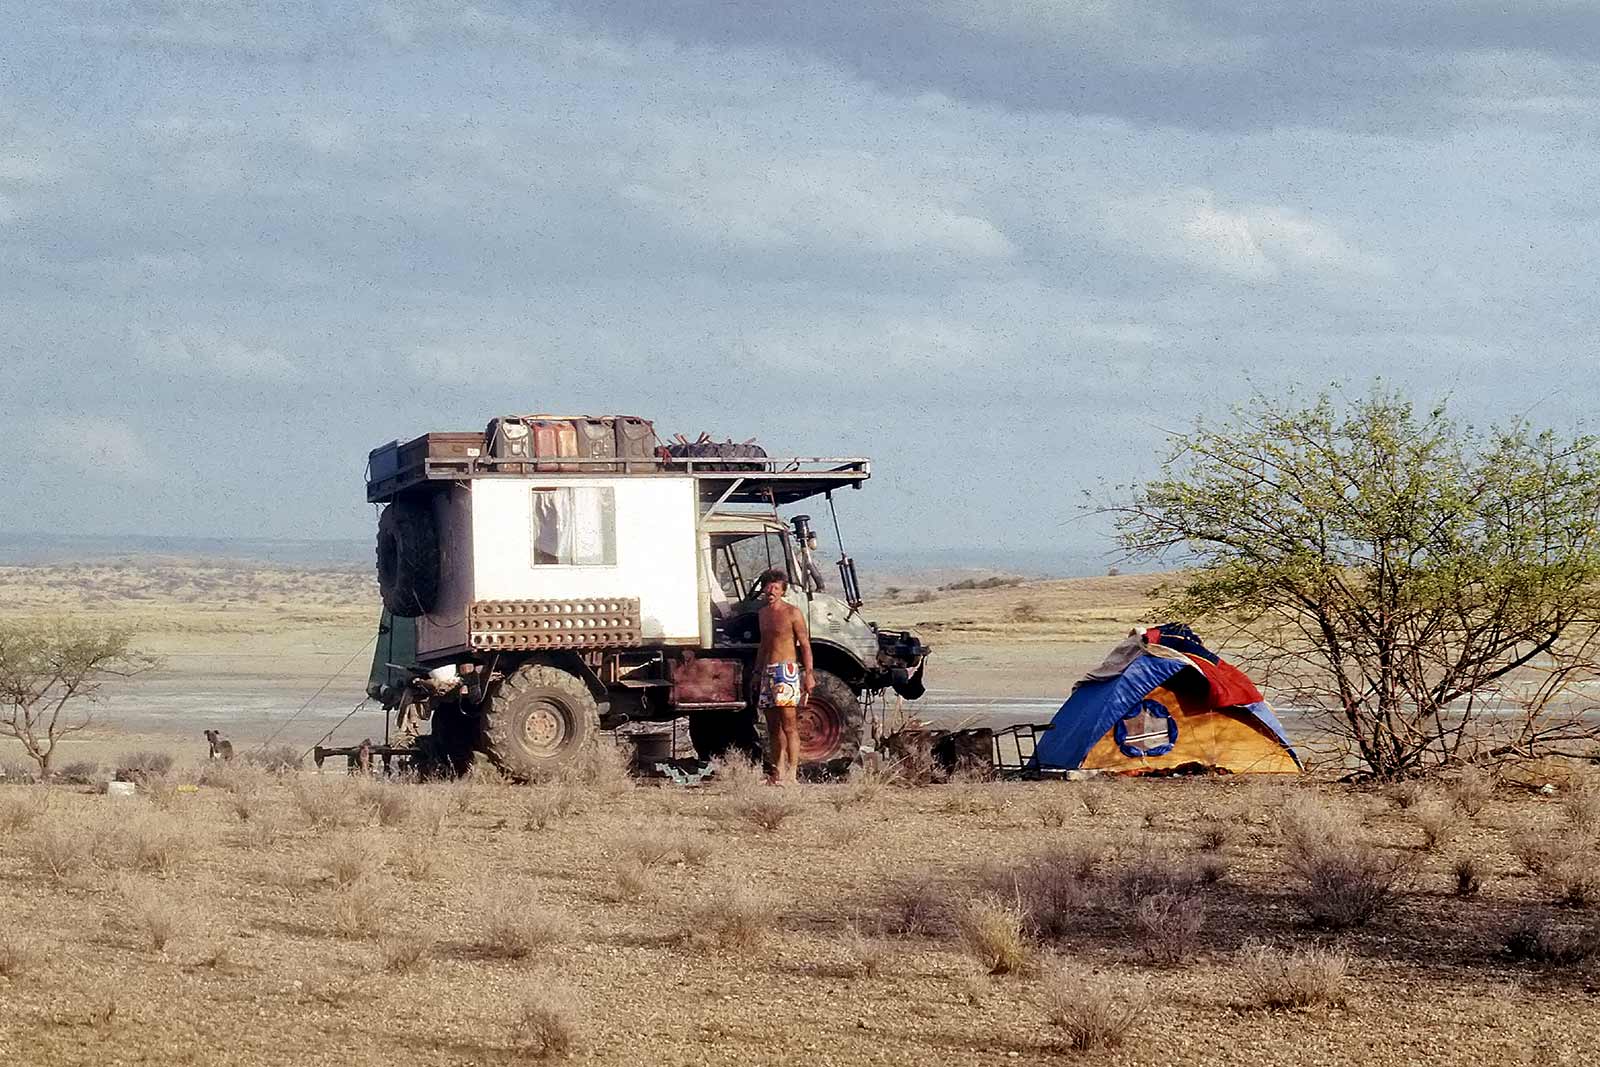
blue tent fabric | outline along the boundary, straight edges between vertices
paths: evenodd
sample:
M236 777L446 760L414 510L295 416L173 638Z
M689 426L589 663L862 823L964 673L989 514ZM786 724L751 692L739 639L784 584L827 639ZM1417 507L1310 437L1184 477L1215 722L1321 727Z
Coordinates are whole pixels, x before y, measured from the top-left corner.
M1303 764L1279 720L1266 702L1262 701L1245 706L1256 719L1269 729L1272 733L1285 747L1298 765L1303 768Z
M1035 755L1039 767L1073 768L1079 766L1090 750L1114 725L1128 709L1181 670L1194 669L1182 662L1145 655L1134 660L1120 676L1112 679L1084 683L1075 690L1053 719L1052 728L1038 739Z

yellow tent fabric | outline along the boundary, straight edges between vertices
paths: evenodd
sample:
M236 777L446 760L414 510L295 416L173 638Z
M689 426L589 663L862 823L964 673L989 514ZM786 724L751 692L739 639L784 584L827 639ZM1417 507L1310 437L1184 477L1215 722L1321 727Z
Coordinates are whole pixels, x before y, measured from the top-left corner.
M1195 683L1204 684L1195 671L1183 671L1148 693L1146 699L1161 703L1179 724L1174 748L1158 756L1131 756L1120 747L1114 731L1109 731L1093 745L1081 763L1082 768L1136 774L1163 771L1194 764L1231 773L1269 773L1298 774L1301 770L1286 747L1268 730L1243 709L1210 709L1204 700L1203 689L1195 690Z

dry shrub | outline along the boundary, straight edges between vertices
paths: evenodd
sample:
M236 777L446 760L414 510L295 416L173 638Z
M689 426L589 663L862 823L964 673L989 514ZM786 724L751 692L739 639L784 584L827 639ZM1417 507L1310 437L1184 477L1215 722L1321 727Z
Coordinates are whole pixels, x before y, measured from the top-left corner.
M900 936L939 935L948 931L953 924L950 887L929 872L917 872L894 883L887 889L883 904L883 926L889 933Z
M1117 982L1107 976L1076 971L1062 963L1048 978L1045 990L1045 1003L1048 1022L1063 1032L1069 1048L1082 1052L1119 1047L1144 1009L1148 996L1143 986Z
M1110 872L1113 898L1129 909L1136 908L1145 898L1159 894L1171 894L1181 896L1193 895L1200 882L1197 867L1187 859L1144 846Z
M174 757L169 753L146 750L122 754L115 762L114 779L121 781L140 781L149 777L169 774L174 764Z
M367 937L375 932L384 913L386 903L394 898L392 886L388 880L376 875L370 875L358 879L337 890L331 903L331 917L334 928L342 936L353 939Z
M1562 801L1562 806L1567 817L1574 827L1586 834L1592 834L1600 829L1600 782L1592 775L1575 775Z
M9 789L0 794L0 832L14 833L27 829L48 809L51 794L46 790L23 790Z
M843 939L844 952L853 969L866 978L875 979L883 974L890 955L890 948L882 941L868 937L858 928L852 925L846 929Z
M1576 853L1581 843L1563 828L1546 821L1528 823L1511 838L1510 851L1521 862L1528 873L1536 876Z
M791 796L787 790L779 788L763 788L734 797L729 803L734 814L764 831L772 832L778 829L791 817L799 813L803 807L800 801Z
M979 974L972 974L964 977L962 984L962 990L963 998L969 1006L978 1007L986 1003L993 990L994 982L987 975Z
M1478 858L1470 855L1458 858L1451 867L1454 894L1459 897L1468 898L1476 896L1482 887L1484 877L1483 864Z
M242 752L237 756L237 760L248 767L279 776L299 770L304 756L300 751L288 745L277 745L258 750Z
M875 801L889 782L889 776L879 768L863 765L851 767L846 783L831 792L828 800L839 812L850 806L867 806Z
M363 879L375 875L382 867L387 857L387 851L383 843L369 832L353 834L340 834L329 839L320 858L320 865L341 889Z
M407 973L416 969L432 950L434 943L433 934L424 930L394 931L386 933L379 938L378 946L383 969L390 973Z
M1600 901L1600 865L1596 864L1595 857L1586 850L1576 850L1548 863L1539 873L1538 878L1558 903L1576 907L1587 907Z
M683 863L692 867L702 867L716 854L716 845L704 836L693 836L681 835L675 838L676 847Z
M145 940L154 951L161 952L190 923L183 895L144 880L125 878L118 883L117 891L120 902L120 914L123 920Z
M678 838L657 830L639 830L628 835L619 842L622 853L642 867L648 868L660 865L680 855Z
M249 823L258 816L262 802L262 796L259 791L252 789L229 790L227 805L237 819L243 823Z
M99 763L91 760L82 760L68 763L52 775L57 780L66 784L81 785L88 785L93 784L99 779L101 770Z
M413 818L415 827L430 837L436 837L441 834L445 826L450 810L448 798L442 795L435 789L430 789L413 798Z
M630 755L618 743L602 742L589 746L563 770L563 780L580 785L587 794L606 800L613 800L632 791L636 784L631 774Z
M33 968L37 961L37 956L31 944L22 940L15 933L0 933L0 978L14 979L21 976Z
M283 828L276 815L258 814L247 824L244 839L248 846L255 850L263 850L269 848L277 839Z
M1469 816L1477 816L1493 798L1497 784L1494 774L1489 770L1470 764L1463 767L1455 779L1448 784L1447 792L1453 803Z
M1295 793L1278 809L1277 830L1284 846L1292 854L1314 851L1333 841L1352 840L1355 836L1353 823L1347 811L1328 807L1312 795Z
M1290 869L1303 882L1297 894L1298 902L1314 925L1335 930L1363 926L1389 906L1405 867L1403 860L1366 843L1350 841L1329 841L1291 856Z
M1048 795L1034 806L1034 817L1041 826L1048 829L1062 829L1071 819L1074 806L1066 795ZM1053 794L1057 791L1052 789Z
M841 847L853 846L864 839L874 826L873 820L860 813L851 813L838 816L827 824L826 831L831 843Z
M933 740L924 729L902 729L894 732L884 738L881 747L886 756L882 769L888 781L897 786L913 788L937 783L944 779L944 771L933 753Z
M1298 1009L1344 1004L1344 985L1350 962L1348 954L1339 949L1311 946L1286 952L1264 945L1250 945L1242 952L1240 960L1240 978L1246 1002L1249 1006L1269 1010Z
M528 1055L537 1059L566 1058L577 1049L580 1034L578 1023L580 1014L569 995L543 989L529 996L517 1010L510 1023L514 1042Z
M766 942L774 925L775 913L771 905L742 888L735 888L730 892L716 897L692 911L680 937L685 943L726 953L751 953L761 949Z
M190 859L195 846L193 839L182 824L168 817L150 816L135 819L119 829L110 842L114 849L108 859L112 865L149 873L169 874L177 870Z
M1112 786L1106 781L1092 781L1079 787L1078 799L1090 816L1097 817L1109 811L1113 797Z
M483 906L484 924L477 946L482 954L492 958L516 960L527 959L540 949L573 939L576 931L565 915L542 907L526 892L514 891L488 900Z
M711 761L711 781L728 792L738 795L746 794L764 786L766 779L760 764L737 752L730 752Z
M1198 885L1205 887L1215 886L1225 880L1229 870L1229 863L1225 858L1219 855L1213 854L1200 857L1193 863L1193 870Z
M1133 921L1137 940L1148 958L1153 962L1170 965L1183 962L1195 954L1206 915L1205 903L1194 893L1163 891L1142 898L1133 909Z
M1104 855L1104 845L1092 840L1049 846L1025 858L1013 866L992 872L985 878L985 886L992 893L1004 899L1015 901L1022 915L1024 932L1033 939L1059 940L1097 906L1100 888L1094 877Z
M608 894L609 898L617 903L635 902L651 898L654 894L654 881L649 871L635 860L625 859L617 868L613 882Z
M1428 789L1420 782L1408 780L1396 784L1388 790L1388 796L1400 810L1409 810L1425 799L1430 795Z
M62 883L78 873L88 864L96 844L95 834L85 828L75 825L43 825L36 831L31 842L33 856L40 869L58 883Z
M1429 796L1414 806L1413 814L1424 835L1425 848L1429 851L1437 851L1448 846L1455 838L1462 821L1461 810L1441 797Z
M1526 912L1518 916L1507 929L1503 941L1505 953L1512 959L1531 962L1570 965L1585 962L1600 951L1600 930L1594 926L1580 927L1557 923L1551 917L1532 912Z
M1204 851L1216 852L1224 850L1235 840L1237 833L1234 823L1220 816L1207 814L1201 817L1196 828L1196 846Z
M966 951L991 975L1004 975L1020 973L1028 967L1033 955L1033 947L1023 930L1024 918L1020 908L1003 903L993 897L981 897L966 902L958 914L957 929Z
M558 820L563 819L580 810L582 795L580 788L573 783L559 781L553 783L531 786L521 801L524 830L544 830Z
M296 805L312 827L319 830L334 829L352 825L365 820L366 811L358 801L354 787L345 779L329 781L320 779L298 780L290 787Z
M408 787L389 783L379 783L368 786L367 799L381 827L399 827L405 825L411 817L413 806L412 795Z
M137 783L139 790L146 795L154 807L162 811L171 811L178 802L180 785L184 784L178 777L166 773L143 774L134 779Z
M410 838L400 848L395 856L395 864L411 881L429 881L438 875L439 853L437 845L429 838Z

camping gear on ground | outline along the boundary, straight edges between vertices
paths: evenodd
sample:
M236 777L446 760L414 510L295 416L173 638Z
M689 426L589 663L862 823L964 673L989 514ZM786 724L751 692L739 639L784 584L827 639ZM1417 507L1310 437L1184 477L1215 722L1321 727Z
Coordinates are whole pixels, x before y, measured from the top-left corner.
M1165 624L1131 634L1079 683L1053 720L1050 729L1037 737L1033 759L1036 770L1096 770L1135 774L1216 771L1228 773L1299 773L1301 766L1290 739L1257 688L1243 672L1215 655L1187 625Z

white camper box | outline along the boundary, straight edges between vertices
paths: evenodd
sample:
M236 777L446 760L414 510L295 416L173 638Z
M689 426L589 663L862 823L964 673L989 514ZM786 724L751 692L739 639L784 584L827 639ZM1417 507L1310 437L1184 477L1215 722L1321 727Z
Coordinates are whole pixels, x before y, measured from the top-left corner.
M702 644L696 482L692 475L619 476L553 474L459 480L433 499L440 540L440 586L434 610L418 619L418 659L425 661L454 657L469 648L469 608L479 602L589 600L611 597L637 599L640 637L649 644Z

